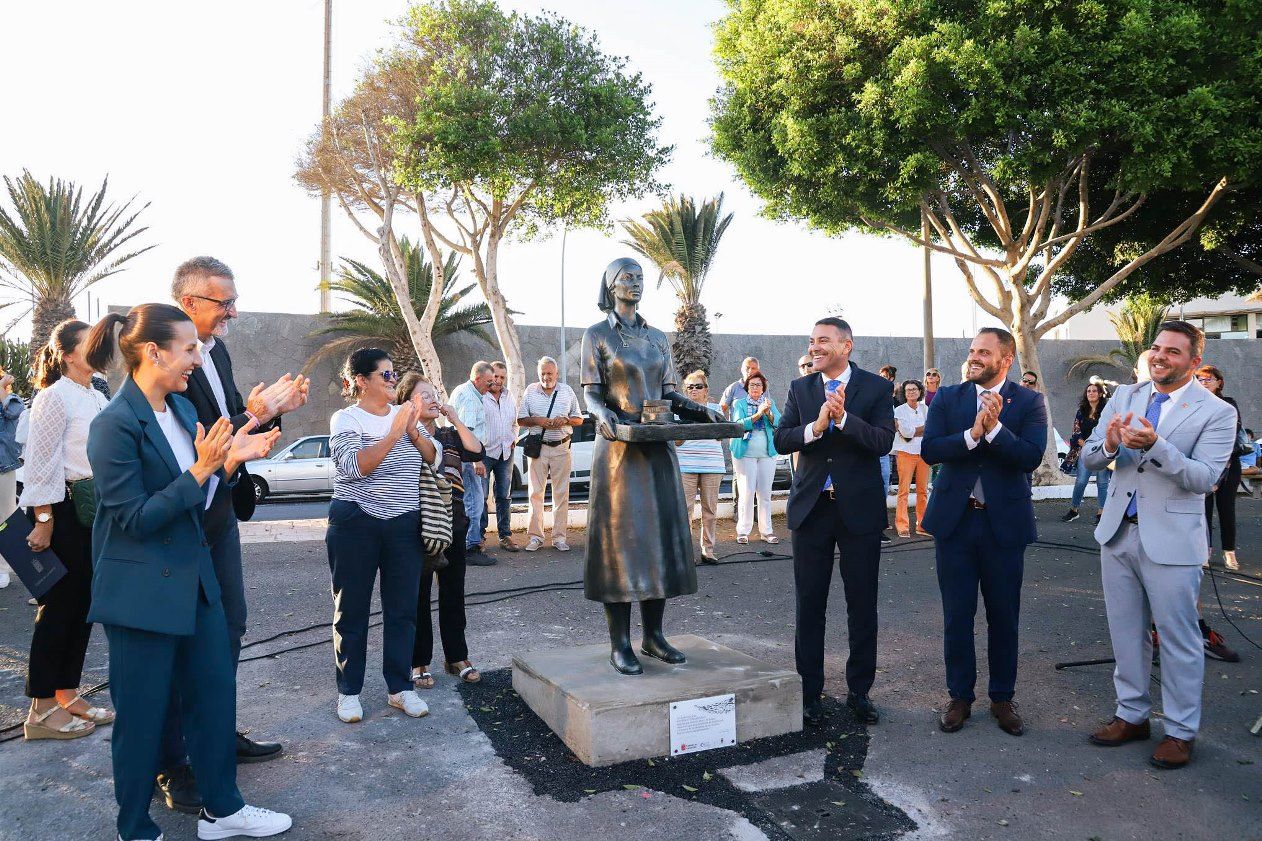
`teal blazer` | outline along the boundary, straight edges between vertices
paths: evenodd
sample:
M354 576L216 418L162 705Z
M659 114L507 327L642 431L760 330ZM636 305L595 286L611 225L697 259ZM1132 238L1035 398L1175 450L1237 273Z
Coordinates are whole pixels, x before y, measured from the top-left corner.
M136 383L129 376L117 395L90 425L88 452L96 487L98 506L92 534L93 577L91 606L87 621L166 634L193 635L199 590L203 591L209 604L217 604L221 596L202 522L207 492L187 470L182 472L151 407ZM194 439L196 434L196 413L190 401L173 393L166 398L167 407ZM222 470L217 474L221 483L227 482Z
M769 458L778 455L774 445L774 430L781 420L781 413L773 400L771 404L772 409L770 418L763 417L767 451ZM753 424L752 415L756 409L751 409L747 397L736 400L732 407L732 421L742 423L747 431L753 432ZM749 443L743 438L732 439L731 452L733 460L744 458Z

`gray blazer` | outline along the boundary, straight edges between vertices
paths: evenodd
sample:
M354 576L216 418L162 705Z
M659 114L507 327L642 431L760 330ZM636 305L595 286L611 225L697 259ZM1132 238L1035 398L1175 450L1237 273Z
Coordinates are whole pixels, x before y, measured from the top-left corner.
M1111 541L1119 529L1132 496L1137 494L1141 544L1146 554L1156 563L1168 565L1201 565L1209 552L1204 502L1231 457L1235 442L1236 410L1193 380L1176 405L1169 407L1157 428L1158 439L1147 452L1120 447L1107 501L1094 535L1101 546ZM1109 401L1081 456L1090 470L1104 470L1112 460L1103 451L1108 424L1113 416L1134 413L1132 427L1139 428L1153 390L1151 383L1121 386Z

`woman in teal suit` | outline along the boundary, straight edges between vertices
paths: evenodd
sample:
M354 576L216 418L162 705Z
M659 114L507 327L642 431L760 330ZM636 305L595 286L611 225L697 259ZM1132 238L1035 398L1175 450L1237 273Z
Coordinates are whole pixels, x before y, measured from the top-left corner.
M251 435L252 423L234 435L226 418L204 431L191 403L177 393L185 390L192 371L201 364L200 347L192 320L175 306L145 303L126 314L110 314L93 328L87 339L87 357L98 370L106 370L119 351L129 374L117 397L91 422L88 445L98 501L92 544L94 570L89 621L103 624L109 643L109 680L116 713L112 750L120 841L163 837L148 812L159 761L159 742L173 683L179 681L189 753L205 807L198 822L199 839L274 835L291 827L289 816L245 805L236 785L235 684L227 628L203 522L203 514L215 492L228 492L227 479L242 462L268 454L280 431Z
M736 531L738 544L747 544L754 520L754 500L758 501L759 530L764 541L771 544L779 543L779 539L773 532L771 510L771 493L777 455L772 434L782 415L769 394L766 378L760 373L753 373L743 382L748 396L734 401L732 408L732 420L742 424L747 432L740 438L732 439L731 450L738 494Z

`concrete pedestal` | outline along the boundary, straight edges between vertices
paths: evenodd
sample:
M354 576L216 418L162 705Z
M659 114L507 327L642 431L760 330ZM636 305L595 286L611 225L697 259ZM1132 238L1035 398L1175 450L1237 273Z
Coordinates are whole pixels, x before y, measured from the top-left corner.
M670 702L735 693L737 743L797 731L802 729L802 692L800 678L795 672L775 667L694 635L670 636L670 642L687 656L686 664L672 666L640 654L644 675L622 676L610 665L608 644L602 644L532 652L513 656L513 687L535 713L588 765L601 766L670 754L669 706Z

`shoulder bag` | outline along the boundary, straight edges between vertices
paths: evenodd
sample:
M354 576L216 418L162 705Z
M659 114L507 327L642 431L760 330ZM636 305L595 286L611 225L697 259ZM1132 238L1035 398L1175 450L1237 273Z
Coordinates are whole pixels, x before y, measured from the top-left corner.
M67 483L67 493L73 505L78 523L87 528L91 528L94 522L97 506L97 497L93 478L88 478Z
M525 433L519 438L518 443L525 457L535 459L541 457L544 431L543 427L538 427L539 431L536 435L533 430ZM558 384L554 390L549 406L545 415L545 419L550 418L559 392L560 384Z
M439 472L434 471L428 464L422 462L420 472L420 536L425 557L424 570L426 574L446 568L448 561L444 553L453 541L452 488L450 481Z

